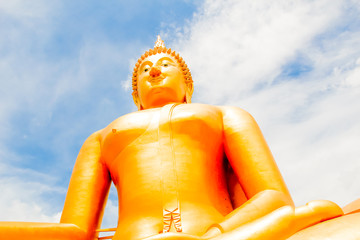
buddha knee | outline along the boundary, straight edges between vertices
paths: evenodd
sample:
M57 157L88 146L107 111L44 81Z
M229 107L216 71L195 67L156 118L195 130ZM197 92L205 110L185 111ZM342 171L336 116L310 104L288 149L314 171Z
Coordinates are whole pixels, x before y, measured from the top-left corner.
M343 211L342 210L338 205L333 202L326 200L315 200L307 203L306 206L311 209L312 212L318 216L324 218L323 220L343 215Z

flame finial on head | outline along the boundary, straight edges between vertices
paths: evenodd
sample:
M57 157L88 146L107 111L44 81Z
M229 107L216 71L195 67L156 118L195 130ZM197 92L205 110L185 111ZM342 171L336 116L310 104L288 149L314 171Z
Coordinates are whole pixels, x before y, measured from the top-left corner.
M157 39L155 43L154 48L160 48L158 47L165 48L165 46L164 42L161 38L159 34L157 37Z

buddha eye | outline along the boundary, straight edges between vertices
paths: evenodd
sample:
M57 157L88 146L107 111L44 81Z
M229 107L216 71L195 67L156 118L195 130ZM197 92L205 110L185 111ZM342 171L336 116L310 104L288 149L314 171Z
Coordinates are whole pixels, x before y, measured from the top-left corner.
M144 71L145 72L149 71L149 69L147 68L145 68Z
M168 67L170 65L168 63L164 63L163 65L164 67Z

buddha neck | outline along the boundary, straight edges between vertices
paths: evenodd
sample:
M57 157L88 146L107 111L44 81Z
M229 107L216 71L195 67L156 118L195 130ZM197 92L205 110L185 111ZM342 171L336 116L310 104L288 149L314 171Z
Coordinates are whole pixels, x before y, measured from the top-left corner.
M145 110L150 109L161 108L167 105L172 104L182 104L187 102L185 101L178 102L174 101L164 101L162 102L154 103L150 105L146 105L146 107L141 106L141 109L139 110Z

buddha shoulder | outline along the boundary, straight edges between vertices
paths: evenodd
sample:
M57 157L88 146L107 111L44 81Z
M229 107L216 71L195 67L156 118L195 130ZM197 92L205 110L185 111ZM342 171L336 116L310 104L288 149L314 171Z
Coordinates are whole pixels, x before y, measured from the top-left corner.
M250 113L249 113L245 110L241 108L233 106L217 106L205 104L193 103L195 104L186 104L182 105L185 112L189 111L190 112L200 116L200 117L204 117L221 118L228 121L229 120L239 120L241 119L245 121L248 120L253 120L253 118Z
M182 104L175 107L171 115L171 120L172 124L189 125L195 124L198 125L207 125L208 127L212 127L221 128L222 120L222 115L220 109L216 106L206 104L196 103L192 103L190 104Z
M139 131L141 132L145 130L149 124L152 118L156 111L152 110L147 110L134 112L126 114L118 118L112 122L106 127L102 130L102 136L106 136L110 133L115 133L115 132L119 133L129 131Z
M222 114L223 118L224 127L234 127L238 128L239 131L241 127L242 128L245 127L245 128L257 125L256 121L255 120L250 113L249 113L245 110L238 107L228 106L220 106L219 108Z

